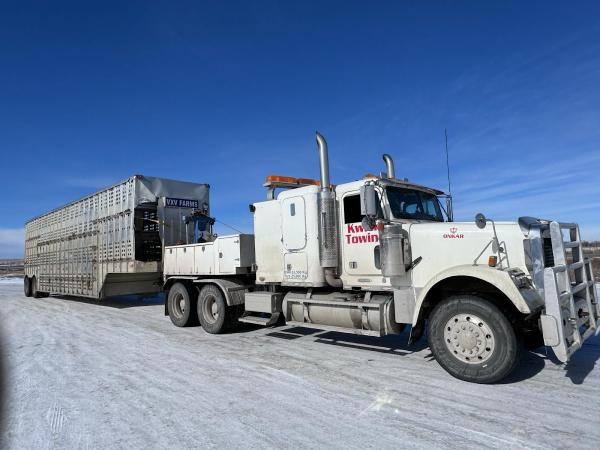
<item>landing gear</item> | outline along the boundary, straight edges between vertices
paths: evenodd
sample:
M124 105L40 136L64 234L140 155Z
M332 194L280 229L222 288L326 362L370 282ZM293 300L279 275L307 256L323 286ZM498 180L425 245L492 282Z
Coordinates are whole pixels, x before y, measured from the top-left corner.
M494 383L508 376L515 368L519 360L520 346L512 326L504 314L494 304L483 298L467 295L462 295L448 298L437 305L429 316L428 341L433 354L440 365L453 376L462 380L479 383Z

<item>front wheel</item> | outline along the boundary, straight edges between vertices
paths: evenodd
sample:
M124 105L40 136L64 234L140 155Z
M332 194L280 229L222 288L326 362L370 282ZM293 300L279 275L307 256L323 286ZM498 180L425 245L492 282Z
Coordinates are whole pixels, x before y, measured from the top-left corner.
M519 361L520 347L514 330L504 313L489 301L475 296L465 295L451 297L436 305L429 318L428 335L429 346L438 363L451 375L465 381L480 383L494 383L508 376L514 369Z

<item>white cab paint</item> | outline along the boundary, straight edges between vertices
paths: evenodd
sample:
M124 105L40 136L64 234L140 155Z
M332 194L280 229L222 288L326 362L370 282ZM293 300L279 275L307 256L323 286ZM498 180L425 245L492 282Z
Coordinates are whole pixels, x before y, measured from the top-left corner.
M498 255L492 251L493 228L490 223L485 229L479 229L474 223L466 222L448 222L440 223L425 222L408 224L412 256L413 260L421 257L422 261L411 270L413 286L418 289L423 287L435 276L453 267L467 265L479 265L487 267L489 256ZM496 228L499 242L506 250L508 261L503 260L503 267L520 268L524 273L528 273L525 261L524 242L525 237L518 224L511 222L498 222ZM481 252L480 258L476 259Z
M257 284L274 283L280 283L285 286L321 286L325 285L324 273L320 266L319 257L319 231L318 198L319 190L318 186L307 186L281 192L276 199L255 203L254 224L256 249L257 277Z

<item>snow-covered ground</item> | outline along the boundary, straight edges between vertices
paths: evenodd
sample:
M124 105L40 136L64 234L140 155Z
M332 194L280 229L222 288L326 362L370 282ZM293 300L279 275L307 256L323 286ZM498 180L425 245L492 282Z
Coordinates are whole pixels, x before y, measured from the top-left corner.
M7 363L9 401L3 434L6 440L2 448L23 449L58 448L475 448L598 448L600 433L600 339L589 340L566 367L554 365L543 352L526 354L515 374L504 383L490 386L470 384L453 379L439 367L422 341L413 353L405 346L406 335L378 339L284 327L273 329L251 328L221 336L208 335L200 328L179 329L171 325L159 300L94 302L57 298L33 299L23 297L21 285L1 284L0 289L1 348Z

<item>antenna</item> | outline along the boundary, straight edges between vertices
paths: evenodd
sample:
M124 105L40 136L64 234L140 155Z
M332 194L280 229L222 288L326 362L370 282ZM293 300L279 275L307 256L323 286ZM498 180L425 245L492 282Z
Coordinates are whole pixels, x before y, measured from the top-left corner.
M446 158L447 168L448 188L448 193L451 197L451 186L450 169L449 164L448 143L448 138L447 129L445 127L445 146Z

